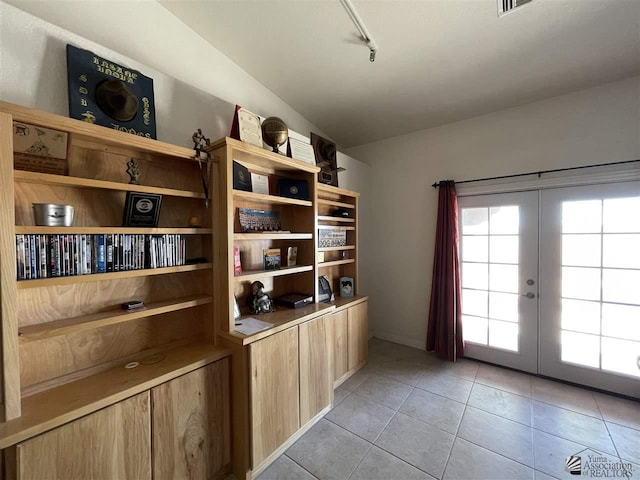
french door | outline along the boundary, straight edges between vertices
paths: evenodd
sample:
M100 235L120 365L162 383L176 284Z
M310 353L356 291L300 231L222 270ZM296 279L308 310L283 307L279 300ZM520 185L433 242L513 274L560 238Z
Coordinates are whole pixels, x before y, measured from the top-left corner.
M460 243L462 282L463 331L466 356L628 395L640 397L640 181L613 184L561 188L505 194L483 195L459 198Z
M540 324L539 372L545 375L633 396L640 397L640 182L627 182L615 184L547 190L542 192L540 232L541 255Z
M507 366L534 373L537 371L537 358L538 234L538 192L523 192L458 198L459 218L463 327L463 335L465 342L465 356Z

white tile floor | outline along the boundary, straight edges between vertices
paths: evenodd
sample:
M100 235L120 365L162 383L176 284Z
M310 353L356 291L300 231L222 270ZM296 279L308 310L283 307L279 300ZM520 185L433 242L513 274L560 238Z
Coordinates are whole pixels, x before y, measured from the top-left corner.
M324 479L379 480L427 479L538 480L580 478L565 471L565 458L576 454L582 458L582 476L591 476L593 472L608 478L640 478L640 403L586 390L469 360L452 363L439 361L433 354L372 338L369 347L369 364L335 390L335 407L327 415L259 476L259 480L281 479L302 480Z

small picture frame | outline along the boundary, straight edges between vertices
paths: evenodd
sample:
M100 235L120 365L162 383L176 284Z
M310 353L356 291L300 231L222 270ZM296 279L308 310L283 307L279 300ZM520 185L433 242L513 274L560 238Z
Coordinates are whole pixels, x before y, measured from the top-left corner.
M354 279L351 277L339 277L340 297L346 297L346 298L354 296Z
M252 191L252 177L247 167L244 166L234 160L233 163L233 186L234 190L238 190L250 192Z
M276 270L280 269L281 263L281 253L279 248L271 248L263 250L264 262L264 270L268 271L271 270Z
M161 194L153 194L134 192L127 192L123 217L123 226L128 227L147 227L156 228L158 224L162 198Z

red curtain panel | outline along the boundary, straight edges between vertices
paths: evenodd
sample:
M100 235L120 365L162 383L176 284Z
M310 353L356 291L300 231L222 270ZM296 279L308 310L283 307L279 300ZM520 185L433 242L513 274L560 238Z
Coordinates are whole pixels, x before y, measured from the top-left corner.
M427 351L434 351L441 358L453 361L464 354L464 346L462 337L460 268L458 250L458 204L454 181L440 181L439 186L439 198L432 284L426 343Z

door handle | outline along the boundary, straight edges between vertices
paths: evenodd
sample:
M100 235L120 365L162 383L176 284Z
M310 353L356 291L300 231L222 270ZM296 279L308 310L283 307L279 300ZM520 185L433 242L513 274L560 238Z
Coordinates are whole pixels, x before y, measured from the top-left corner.
M527 292L526 294L520 295L526 297L530 299L536 298L535 297L536 295L532 292Z

